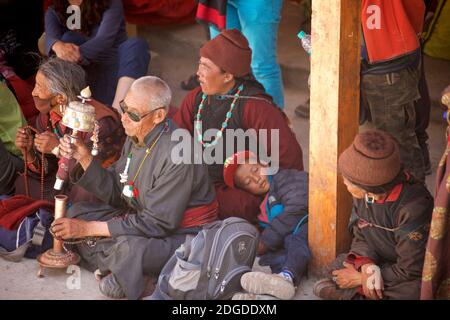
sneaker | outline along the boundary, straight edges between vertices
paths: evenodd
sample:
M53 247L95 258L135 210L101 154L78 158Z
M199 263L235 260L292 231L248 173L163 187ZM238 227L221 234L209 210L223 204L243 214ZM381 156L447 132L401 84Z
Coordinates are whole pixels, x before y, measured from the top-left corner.
M106 276L107 277L102 278L99 284L99 288L101 293L106 296L113 299L121 299L126 297L125 293L121 286L117 281L117 280L114 275L112 273Z
M320 280L314 284L313 292L316 296L325 300L351 300L357 293L356 289L341 289L330 279L326 278Z
M269 274L261 272L249 272L244 274L241 278L241 285L247 292L258 295L270 295L283 300L288 300L292 299L295 293L295 288L292 282L288 281L283 277L278 274Z
M305 105L300 105L295 108L294 112L297 117L308 119L310 117L310 113L309 100L308 100Z
M276 297L268 295L260 295L249 293L241 292L243 293L238 293L234 294L231 300L280 300L276 298Z

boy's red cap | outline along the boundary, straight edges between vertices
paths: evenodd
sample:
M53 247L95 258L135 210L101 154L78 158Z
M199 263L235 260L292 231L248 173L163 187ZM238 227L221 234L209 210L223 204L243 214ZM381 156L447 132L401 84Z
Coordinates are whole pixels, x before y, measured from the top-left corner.
M227 186L231 188L235 188L234 179L234 175L236 170L239 165L244 163L238 163L238 159L242 161L245 161L250 158L256 158L256 157L253 152L249 151L240 151L235 153L231 156L225 160L224 165L223 175L224 177L224 181Z

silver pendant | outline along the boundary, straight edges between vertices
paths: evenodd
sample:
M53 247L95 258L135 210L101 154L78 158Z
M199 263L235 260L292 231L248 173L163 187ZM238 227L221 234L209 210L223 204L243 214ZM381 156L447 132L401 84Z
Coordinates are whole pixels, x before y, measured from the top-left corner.
M129 197L127 198L132 198L133 196L133 190L132 186L127 184L128 185L125 185L122 192L124 196Z
M121 179L120 178L120 183L122 183L122 184L127 182L128 180L128 174L126 173L119 173L119 175Z

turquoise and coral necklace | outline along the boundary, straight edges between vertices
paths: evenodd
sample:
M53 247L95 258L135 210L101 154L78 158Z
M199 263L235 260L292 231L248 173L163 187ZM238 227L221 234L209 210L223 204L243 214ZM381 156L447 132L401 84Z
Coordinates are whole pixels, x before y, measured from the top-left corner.
M202 99L198 108L197 114L195 118L195 127L197 134L197 141L202 144L203 147L215 146L223 135L223 131L227 128L229 121L232 117L233 110L235 109L235 105L243 89L243 83L238 88L235 94L229 110L226 115L226 117L221 126L221 129L217 133L214 139L211 143L203 141L203 136L201 131L202 125L201 114L204 108L204 103L207 97L207 95L203 93L202 95Z

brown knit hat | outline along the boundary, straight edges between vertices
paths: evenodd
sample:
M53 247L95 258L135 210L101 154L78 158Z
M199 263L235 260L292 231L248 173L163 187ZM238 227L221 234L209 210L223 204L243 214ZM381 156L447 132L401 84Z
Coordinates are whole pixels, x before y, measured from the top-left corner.
M213 39L205 43L200 50L200 56L210 59L215 64L227 72L237 77L243 77L251 72L251 57L252 53L247 40L243 34L236 29L231 29L229 30L224 30Z
M343 176L349 180L359 185L370 186L379 186L384 185L390 182L398 176L401 170L401 164L399 150L397 144L389 134L379 130L369 130L357 135L351 145L339 156L338 167Z

